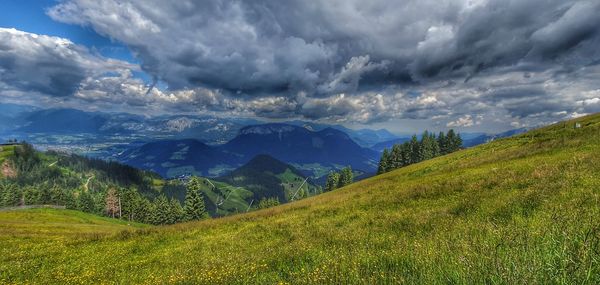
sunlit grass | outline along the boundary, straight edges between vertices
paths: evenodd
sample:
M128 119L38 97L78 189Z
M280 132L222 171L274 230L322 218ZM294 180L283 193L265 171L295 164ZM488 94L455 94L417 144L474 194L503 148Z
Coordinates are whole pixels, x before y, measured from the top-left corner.
M97 283L103 279L106 283L273 284L390 284L401 283L422 284L459 283L482 284L528 284L551 283L574 284L600 284L600 115L579 119L584 128L574 129L572 122L552 126L512 138L500 140L417 164L356 183L338 190L277 207L208 221L133 230L124 224L106 225L111 229L89 228L93 223L77 217L78 212L65 212L66 217L73 215L73 222L51 217L21 227L21 222L31 219L32 212L1 212L0 283L53 283L62 284Z

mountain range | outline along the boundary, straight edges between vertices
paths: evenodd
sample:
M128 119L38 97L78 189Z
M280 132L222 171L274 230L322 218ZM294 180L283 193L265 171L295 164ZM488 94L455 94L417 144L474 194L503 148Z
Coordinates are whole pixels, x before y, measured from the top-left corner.
M193 138L211 145L216 145L226 143L235 137L241 129L247 126L266 123L255 119L247 118L230 118L210 116L178 115L162 115L150 117L132 114L122 113L90 112L74 109L42 109L32 106L0 103L0 137L13 137L35 143L60 143L60 141L54 142L49 135L66 136L76 135L84 139L81 143L92 141L108 142L113 137L119 137L118 141L130 142L134 140L179 139ZM296 120L284 123L318 131L327 128L332 128L345 132L362 147L369 147L378 142L394 139L395 135L384 129L376 130L365 129L355 130L339 125L320 124Z
M379 158L379 153L370 149L359 146L344 132L331 128L316 131L301 127L285 124L265 124L248 126L241 129L236 137L223 145L211 146L194 139L157 141L130 148L113 158L119 161L137 167L154 171L166 177L176 177L181 175L190 174L213 177L220 176L249 161L257 155L266 154L284 162L292 164L306 175L317 177L325 175L331 170L341 168L348 165L361 172L374 172Z

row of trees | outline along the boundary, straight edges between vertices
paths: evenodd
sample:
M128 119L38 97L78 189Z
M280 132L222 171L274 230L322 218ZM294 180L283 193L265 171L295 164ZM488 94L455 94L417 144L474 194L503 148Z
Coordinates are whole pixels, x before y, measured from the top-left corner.
M169 200L165 194L160 195L151 202L147 199L141 196L139 192L131 188L118 191L112 188L107 191L105 202L105 214L114 218L125 218L129 220L158 225L171 224L187 221L201 220L209 217L205 204L201 189L200 180L196 177L192 177L188 183L186 189L186 194L183 207L180 201L173 197Z
M55 205L86 212L150 224L169 224L185 221L204 219L209 217L201 190L200 180L194 177L187 185L167 183L160 190L153 186L153 180L159 177L155 174L112 162L108 162L77 156L48 152L43 160L38 152L29 144L23 143L14 149L14 155L8 158L17 172L17 177L0 177L0 207L6 207L28 205Z
M205 207L203 196L197 187L197 178L192 180L188 187L184 206L175 198L168 199L164 194L153 199L149 199L140 194L135 188L119 188L111 187L104 193L96 191L85 191L81 189L75 191L61 189L58 185L48 186L43 184L20 187L15 183L4 181L0 184L0 207L7 207L29 205L54 205L96 214L104 215L115 218L120 218L138 222L158 225L205 219L210 217Z
M337 188L343 187L350 184L354 181L354 175L350 166L348 166L337 172L331 172L327 177L325 188L325 191L331 191Z
M385 149L380 160L378 170L378 174L384 173L395 169L443 155L456 151L462 148L462 140L459 134L457 134L451 129L446 133L440 132L438 136L427 131L423 133L420 140L413 134L411 140L402 144L395 144L391 150Z

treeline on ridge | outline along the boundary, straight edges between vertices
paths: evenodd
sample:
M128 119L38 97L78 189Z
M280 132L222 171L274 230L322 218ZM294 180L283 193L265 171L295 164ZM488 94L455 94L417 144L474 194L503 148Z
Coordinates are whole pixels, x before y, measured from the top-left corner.
M377 174L385 173L395 169L403 167L439 156L454 152L462 148L462 138L451 129L446 133L440 132L438 136L433 133L426 131L422 134L420 141L415 134L410 140L401 144L396 144L389 150L384 148L379 164Z

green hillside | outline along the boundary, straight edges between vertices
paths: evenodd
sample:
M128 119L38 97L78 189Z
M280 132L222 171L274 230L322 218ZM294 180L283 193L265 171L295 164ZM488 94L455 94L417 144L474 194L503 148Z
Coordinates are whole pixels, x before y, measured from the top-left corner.
M52 230L34 236L19 233L5 234L0 252L0 283L50 283L61 284L98 283L101 279L107 283L256 284L392 284L399 283L422 284L600 284L600 114L575 120L583 127L574 129L575 121L561 123L511 138L503 139L406 167L327 193L269 209L200 222L180 224L102 238L81 236L78 240L50 238ZM20 224L9 222L12 212L0 212L2 232L13 232Z
M0 211L0 236L10 242L3 245L16 250L20 244L11 244L10 241L16 241L10 238L15 235L28 238L32 241L39 239L86 239L90 237L105 237L114 234L122 234L127 231L149 227L145 224L133 223L115 219L107 218L72 210L62 210L50 208L36 208L30 209L4 211Z
M249 208L251 206L248 201L253 196L252 192L240 187L233 186L223 182L205 178L201 178L202 182L200 191L204 194L208 203L206 203L208 209L211 216L224 216L235 213L246 212Z
M267 155L258 155L244 165L231 172L217 179L238 187L243 187L254 193L250 198L257 202L264 199L277 199L280 203L296 200L320 193L322 190L311 184L302 173L292 166ZM249 199L245 200L250 203Z

